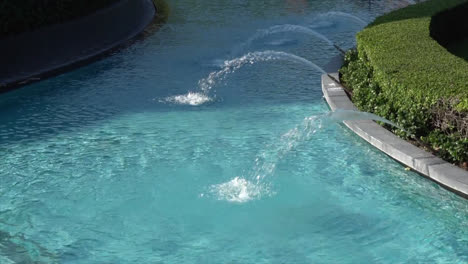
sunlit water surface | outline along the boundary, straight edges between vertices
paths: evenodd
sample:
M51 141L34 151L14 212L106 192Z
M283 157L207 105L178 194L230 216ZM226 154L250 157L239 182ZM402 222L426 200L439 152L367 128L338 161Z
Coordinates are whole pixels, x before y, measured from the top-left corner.
M376 150L341 126L327 119L328 108L322 98L319 69L283 53L297 55L321 68L340 53L329 43L337 44L344 49L354 47L354 34L377 15L405 5L407 1L350 1L338 0L316 1L243 1L239 0L197 1L170 1L172 12L169 22L153 35L108 58L67 74L0 96L0 263L340 263L468 263L468 207L466 201L401 166Z

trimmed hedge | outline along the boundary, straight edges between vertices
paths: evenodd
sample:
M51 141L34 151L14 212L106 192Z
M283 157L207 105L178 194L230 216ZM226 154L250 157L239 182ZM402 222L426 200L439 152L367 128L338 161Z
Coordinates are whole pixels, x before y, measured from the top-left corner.
M420 138L431 145L444 158L450 161L462 163L468 161L468 137L464 133L463 127L468 120L468 62L450 53L436 41L431 38L430 29L431 17L440 12L467 2L466 0L429 0L429 1L398 10L378 18L357 35L357 51L350 51L346 56L344 65L340 72L343 83L353 90L353 101L359 109L375 113L392 121L403 127L410 133ZM455 122L437 120L443 115L437 114L441 105L453 113ZM396 133L405 137L406 133L397 130Z
M107 6L117 1L118 0L2 0L0 3L0 38L6 36L28 31L31 31L44 26L59 23L83 16L93 12L99 9Z

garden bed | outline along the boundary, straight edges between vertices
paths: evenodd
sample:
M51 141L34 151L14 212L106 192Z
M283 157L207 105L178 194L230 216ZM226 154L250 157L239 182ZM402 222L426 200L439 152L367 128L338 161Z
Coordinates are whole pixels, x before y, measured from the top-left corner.
M453 20L453 14L464 14L456 9L464 6L467 0L429 0L429 1L398 10L378 18L357 35L357 50L350 51L346 56L344 65L340 72L343 83L353 90L352 101L361 110L375 113L392 121L403 127L406 131L392 129L397 134L408 139L411 135L430 145L436 154L449 161L466 167L468 159L468 61L451 53L432 37L437 27L430 22L439 14L438 21L444 21L440 14L449 10L455 10L445 14ZM457 15L461 21L467 19L462 15Z

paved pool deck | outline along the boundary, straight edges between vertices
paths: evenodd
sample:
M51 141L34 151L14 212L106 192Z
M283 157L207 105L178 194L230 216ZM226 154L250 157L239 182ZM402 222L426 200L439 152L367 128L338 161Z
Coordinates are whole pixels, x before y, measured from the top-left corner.
M468 199L468 172L437 157L432 154L417 147L398 137L375 122L370 120L353 121L343 121L348 128L362 138L394 159L417 172L427 177L448 189ZM358 110L350 100L342 86L327 75L328 74L322 74L322 90L325 98L331 110ZM332 73L331 76L338 80L339 78L338 73Z

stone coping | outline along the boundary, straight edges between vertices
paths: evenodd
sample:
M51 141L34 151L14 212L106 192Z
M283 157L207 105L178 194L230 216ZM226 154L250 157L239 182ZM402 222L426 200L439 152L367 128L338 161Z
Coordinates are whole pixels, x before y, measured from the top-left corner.
M8 37L0 40L0 92L4 92L22 85L55 75L91 62L102 55L107 54L139 35L153 20L156 14L156 10L152 0L121 0L106 8L102 9L90 15L59 24L51 25L34 31Z
M406 141L401 139L375 122L368 120L360 120L358 121L344 121L343 123L351 130L359 136L394 159L443 186L465 197L468 197L468 172L437 157L432 154L417 147ZM327 102L332 111L338 110L358 110L351 101L341 85L332 80L327 74L323 74L321 79L322 83L322 91ZM338 80L339 78L338 74L332 72L331 76Z

